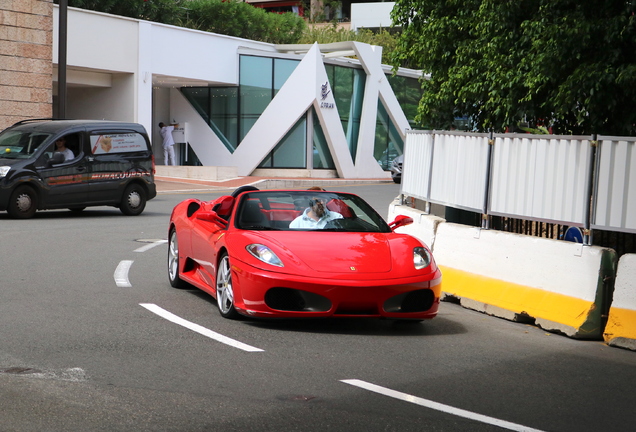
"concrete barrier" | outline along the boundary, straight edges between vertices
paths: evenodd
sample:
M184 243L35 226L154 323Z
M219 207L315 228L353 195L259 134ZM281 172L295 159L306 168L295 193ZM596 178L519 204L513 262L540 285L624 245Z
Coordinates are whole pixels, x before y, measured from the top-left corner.
M603 315L609 308L610 281L616 267L616 254L613 250L568 242L515 234L449 223L439 223L434 216L424 215L414 219L415 224L424 225L423 232L426 237L434 239L431 246L437 263L442 270L445 295L458 298L462 306L514 321L531 322L546 330L581 339L602 339L604 324ZM407 207L391 205L389 209L391 219L398 214L404 214L412 217L412 212L420 212ZM409 232L426 242L416 226L400 228L403 233L409 227ZM430 223L436 227L433 234L427 233Z
M608 321L604 333L604 340L611 346L615 346L632 350L636 350L636 254L625 254L620 259L616 278L612 304L609 313Z

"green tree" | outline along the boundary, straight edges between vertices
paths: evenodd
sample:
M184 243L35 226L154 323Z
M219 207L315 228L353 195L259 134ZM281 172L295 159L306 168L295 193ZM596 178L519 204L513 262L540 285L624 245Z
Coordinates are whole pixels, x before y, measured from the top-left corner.
M79 0L68 0L69 6L168 24L179 25L188 28L272 43L296 43L307 26L303 19L292 13L279 14L269 13L264 10L238 0Z
M302 18L292 13L279 14L266 12L265 10L237 0L193 0L188 2L188 19L181 23L185 27L271 43L282 44L296 43L306 28L306 24Z
M397 0L392 16L395 24L403 28L392 58L392 63L421 69L431 78L422 82L424 92L418 110L418 122L434 128L448 127L456 116L469 115L478 130L502 130L523 121L536 125L549 122L557 133L591 133L625 135L633 134L636 121L636 111L629 109L636 96L636 29L634 0L526 0L508 1L486 0Z
M142 0L68 0L68 6L97 11L106 13L168 24L177 24L186 14L185 6L190 2L187 0L150 0L146 1ZM59 0L55 0L55 4L59 3Z

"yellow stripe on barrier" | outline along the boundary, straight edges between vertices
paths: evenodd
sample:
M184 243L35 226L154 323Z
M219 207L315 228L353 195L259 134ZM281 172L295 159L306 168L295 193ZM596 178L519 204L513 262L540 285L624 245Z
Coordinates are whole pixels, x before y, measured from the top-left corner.
M610 309L609 318L604 333L604 341L609 342L615 338L623 338L636 340L636 312L635 310L613 307Z
M585 323L589 315L595 308L594 302L505 281L475 274L439 265L443 275L445 293L462 298L466 298L489 305L495 306L519 314L526 314L535 319L539 318L558 323L578 329Z

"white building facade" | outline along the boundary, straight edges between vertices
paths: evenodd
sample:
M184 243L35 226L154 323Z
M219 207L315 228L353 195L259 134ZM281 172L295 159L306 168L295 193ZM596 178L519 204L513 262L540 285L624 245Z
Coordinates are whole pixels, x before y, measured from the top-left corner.
M419 71L401 70L393 77L390 68L381 64L381 47L353 42L324 45L275 45L73 8L68 9L67 118L89 118L137 122L143 124L151 135L158 165L164 161L157 123L179 123L181 130L175 134L180 165L235 167L238 175L245 176L275 170L276 175L353 178L385 178L391 160L402 152L405 133L414 114L420 96ZM54 81L57 75L58 10L55 6L53 40Z

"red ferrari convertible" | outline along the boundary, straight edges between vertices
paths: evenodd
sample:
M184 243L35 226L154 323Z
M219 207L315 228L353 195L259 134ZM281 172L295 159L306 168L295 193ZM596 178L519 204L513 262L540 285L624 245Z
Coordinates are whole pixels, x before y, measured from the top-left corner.
M253 187L245 187L211 202L189 199L178 204L172 211L169 228L168 274L171 285L177 288L198 287L215 297L222 317L235 318L240 316L288 318L311 317L379 317L415 320L431 319L437 315L441 291L441 274L427 246L412 236L393 232L397 227L412 223L411 217L399 216L389 225L360 197L348 193L302 190L259 190Z

